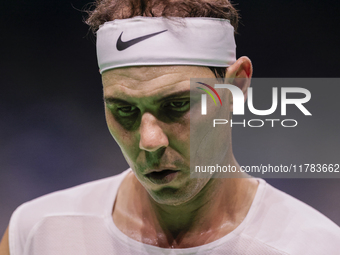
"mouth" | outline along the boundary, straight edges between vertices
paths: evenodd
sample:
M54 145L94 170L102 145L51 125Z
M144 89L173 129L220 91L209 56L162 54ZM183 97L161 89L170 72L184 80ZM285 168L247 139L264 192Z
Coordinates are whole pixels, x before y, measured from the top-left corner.
M153 171L145 175L150 181L156 184L165 184L170 182L175 179L178 174L179 171L177 170L163 169L165 170L157 171Z

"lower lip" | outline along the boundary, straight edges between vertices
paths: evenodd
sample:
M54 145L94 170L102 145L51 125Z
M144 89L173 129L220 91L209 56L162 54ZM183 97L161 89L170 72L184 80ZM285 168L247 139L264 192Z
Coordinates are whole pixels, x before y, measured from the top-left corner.
M146 175L147 178L152 182L156 184L165 184L169 183L175 179L178 174L178 171L168 170L162 170L164 171L157 172L153 172Z

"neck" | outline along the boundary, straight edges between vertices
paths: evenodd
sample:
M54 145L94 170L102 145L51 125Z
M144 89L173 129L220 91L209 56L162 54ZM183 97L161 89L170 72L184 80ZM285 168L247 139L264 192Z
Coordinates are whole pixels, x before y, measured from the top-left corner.
M125 234L139 241L153 245L163 247L181 248L197 246L216 240L233 231L243 220L248 212L256 192L257 186L257 181L247 178L212 178L199 193L194 198L187 202L176 206L161 204L157 203L148 193L136 178L134 174L130 174L123 182L118 192L115 208L113 212L113 217L116 224ZM239 168L239 165L234 160L235 165Z
M237 192L233 193L232 194L231 189L237 189L238 183L236 179L211 179L200 193L187 203L175 206L160 204L157 203L148 195L149 208L154 212L155 217L161 228L170 234L175 238L181 234L188 232L192 233L199 232L199 233L208 231L219 225L219 222L223 221L226 217L232 219L235 212L235 206L237 198ZM226 214L218 212L229 212Z

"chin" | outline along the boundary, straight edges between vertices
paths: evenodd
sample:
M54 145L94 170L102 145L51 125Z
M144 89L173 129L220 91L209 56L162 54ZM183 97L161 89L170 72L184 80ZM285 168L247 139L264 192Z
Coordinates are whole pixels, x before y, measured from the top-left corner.
M163 205L173 206L177 206L184 205L194 199L203 187L199 189L199 185L195 184L194 187L190 187L191 185L181 189L176 189L167 187L157 191L150 191L149 193L150 195L156 203Z

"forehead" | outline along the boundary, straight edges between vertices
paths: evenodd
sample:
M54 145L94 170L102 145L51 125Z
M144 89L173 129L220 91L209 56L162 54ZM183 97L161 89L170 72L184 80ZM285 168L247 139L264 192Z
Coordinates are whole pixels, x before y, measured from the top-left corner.
M105 95L118 96L126 96L140 98L138 97L155 96L160 96L163 94L175 92L183 90L190 90L190 78L211 78L215 77L209 68L197 66L151 66L143 67L131 67L114 69L107 71L102 74L102 79Z

